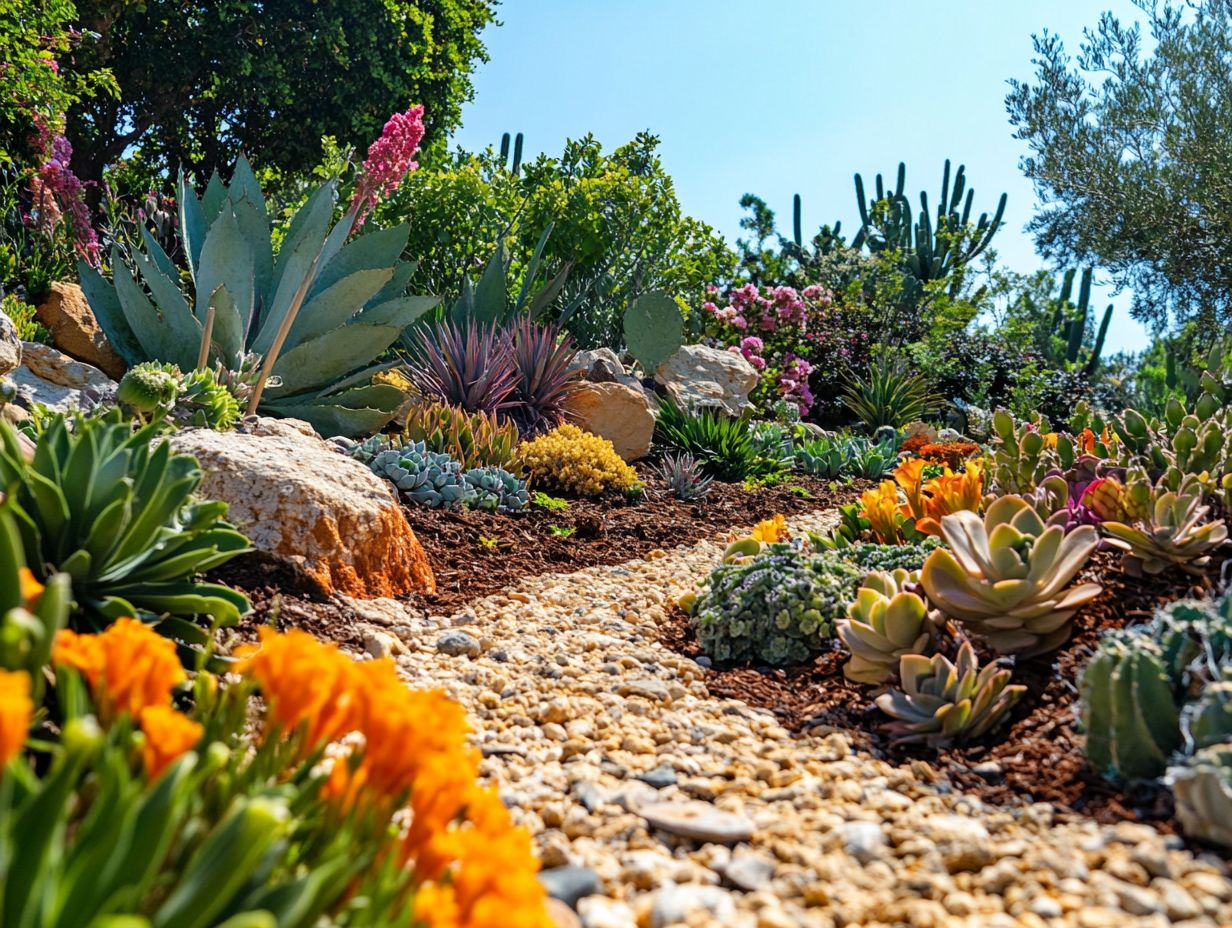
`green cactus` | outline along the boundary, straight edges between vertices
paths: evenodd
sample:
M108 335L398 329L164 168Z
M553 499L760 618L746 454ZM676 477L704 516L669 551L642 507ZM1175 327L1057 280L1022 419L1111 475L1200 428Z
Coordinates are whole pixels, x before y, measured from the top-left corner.
M706 580L694 604L693 616L700 642L706 654L719 661L760 661L777 666L807 660L824 648L832 636L834 624L843 615L861 580L862 571L831 553L807 554L785 542L766 544L757 556L732 560L717 567Z
M1232 849L1232 741L1204 748L1169 770L1169 780L1175 799L1177 816L1186 835Z
M874 572L868 575L847 610L847 618L837 622L836 633L851 654L851 658L844 666L844 675L855 682L878 684L890 679L898 669L900 657L911 654L926 655L932 651L936 627L929 619L923 598L906 588L918 582L918 574L899 569L892 573Z
M645 373L649 375L678 351L683 344L684 322L683 316L674 298L666 292L656 290L644 293L634 300L627 309L624 316L624 334L628 350L639 363Z
M1136 631L1121 631L1103 638L1093 657L1080 674L1078 682L1083 726L1086 733L1086 755L1093 767L1106 777L1131 780L1156 778L1165 772L1169 756L1182 746L1182 735L1174 682L1162 649L1149 637Z
M513 148L513 160L511 166L509 162L511 134L505 131L502 136L500 148L500 160L502 167L516 177L519 173L522 161L523 145L523 133L517 133Z
M1071 302L1073 283L1076 271L1071 269L1064 272L1058 296L1051 301L1054 309L1050 331L1066 343L1062 359L1072 366L1078 363L1086 337L1090 315L1090 299L1093 269L1088 268L1083 270L1080 280L1078 301ZM1090 352L1083 366L1083 371L1088 377L1097 369L1114 308L1110 303L1104 313Z
M116 395L117 402L134 415L146 419L159 412L166 412L173 406L182 388L183 376L175 364L147 361L133 366L126 371L119 384Z
M1000 408L993 416L993 435L991 461L991 481L1001 494L1028 494L1034 492L1053 469L1064 471L1075 464L1076 451L1072 438L1058 432L1054 446L1045 437L1048 427L1046 422L1032 423L1024 422L1016 423L1010 413Z
M1191 752L1220 743L1232 743L1232 666L1229 666L1226 679L1207 684L1198 698L1187 705L1182 717L1182 727L1186 741L1187 750Z

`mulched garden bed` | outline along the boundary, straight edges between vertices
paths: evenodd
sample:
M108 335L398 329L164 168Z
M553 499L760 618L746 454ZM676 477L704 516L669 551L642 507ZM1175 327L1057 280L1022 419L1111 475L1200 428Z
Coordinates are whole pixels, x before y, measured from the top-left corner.
M1118 554L1099 551L1081 578L1101 582L1105 592L1076 616L1074 636L1061 650L1047 657L1018 663L1013 682L1027 685L1028 692L1015 708L1008 726L972 745L935 752L916 746L892 747L879 728L887 719L872 703L879 690L847 681L841 670L847 655L837 647L807 664L783 669L716 665L706 671L705 684L711 693L772 710L783 725L794 732L841 730L863 747L895 764L926 760L956 786L993 804L1015 804L1027 801L1050 802L1057 808L1107 823L1127 820L1151 823L1163 831L1173 831L1171 801L1168 791L1151 785L1126 789L1107 783L1085 764L1075 710L1077 675L1101 637L1110 630L1149 619L1158 605L1201 593L1192 579L1176 571L1150 580L1130 578L1120 570ZM689 617L676 608L661 631L661 644L694 659L702 654Z

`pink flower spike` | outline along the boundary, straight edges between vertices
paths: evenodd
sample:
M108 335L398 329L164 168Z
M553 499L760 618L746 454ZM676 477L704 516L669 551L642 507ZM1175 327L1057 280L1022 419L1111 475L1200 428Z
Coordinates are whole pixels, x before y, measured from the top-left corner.
M381 135L369 148L350 208L355 214L355 229L362 225L367 216L380 200L396 190L407 175L417 169L418 163L413 159L425 132L423 121L424 107L418 104L403 113L395 113L386 123Z

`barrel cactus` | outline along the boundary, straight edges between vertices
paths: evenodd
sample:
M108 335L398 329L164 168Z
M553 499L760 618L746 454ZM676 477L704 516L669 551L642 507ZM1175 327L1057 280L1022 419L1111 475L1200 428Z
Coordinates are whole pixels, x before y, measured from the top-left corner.
M491 511L510 512L524 511L530 504L525 482L502 468L490 466L470 469L463 474L463 479L467 488L466 505L471 508Z
M974 740L1004 721L1009 711L1025 692L1025 686L1009 684L1011 672L992 663L981 669L970 642L964 642L954 663L940 653L929 657L911 653L900 658L899 673L902 688L880 695L876 701L877 707L895 720L884 727L898 743L922 743L937 747Z
M1183 764L1170 768L1169 779L1175 797L1176 813L1185 832L1191 837L1232 849L1232 742L1225 742L1201 749L1185 760Z
M117 402L129 412L142 418L146 418L158 412L169 410L180 393L183 376L174 364L151 361L134 365L123 375L116 392Z
M447 454L428 452L421 441L379 452L368 465L373 471L391 482L407 501L432 508L453 507L465 504L471 491L462 474L460 465Z
M1147 635L1134 631L1122 631L1104 638L1079 677L1082 722L1086 733L1086 754L1091 764L1105 776L1129 780L1154 778L1165 773L1169 756L1182 745L1179 711L1175 696L1175 683L1169 673L1165 656L1160 646Z
M1197 699L1186 706L1182 718L1182 725L1188 750L1195 751L1219 743L1232 742L1232 666L1224 679L1207 684Z
M762 661L776 666L803 661L824 649L832 636L835 621L842 617L860 582L862 572L830 553L809 554L784 541L766 545L761 555L724 562L710 574L692 609L700 643L707 654L720 661Z
M1071 584L1099 543L1096 530L1083 525L1066 534L1060 526L1047 526L1032 506L1021 497L1007 496L993 502L982 519L971 511L960 511L941 518L941 534L951 550L939 549L928 555L920 579L930 601L983 636L996 651L1030 656L1052 651L1069 637L1072 618L1078 608L1100 595L1102 588L1096 583Z
M898 668L901 656L912 654L926 654L931 650L936 628L928 618L925 603L917 594L905 588L919 577L901 568L892 573L874 572L866 577L853 603L848 606L847 618L837 623L836 634L851 653L851 660L843 667L846 678L860 683L879 684L891 678Z

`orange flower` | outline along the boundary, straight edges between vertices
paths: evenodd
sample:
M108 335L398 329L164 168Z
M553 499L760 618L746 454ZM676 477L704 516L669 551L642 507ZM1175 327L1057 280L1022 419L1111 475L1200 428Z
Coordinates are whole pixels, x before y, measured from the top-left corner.
M1089 454L1093 454L1095 449L1096 437L1094 432L1090 427L1085 427L1078 437L1078 442L1080 450L1084 453Z
M907 499L907 510L913 518L918 519L924 514L923 487L923 471L928 462L920 458L904 460L893 472L895 480L904 491Z
M917 453L928 461L945 465L953 469L961 467L964 460L978 453L980 449L978 445L970 442L955 441L955 442L932 443L922 446Z
M968 462L962 473L954 474L948 472L928 482L926 489L924 517L916 521L916 530L933 535L940 535L940 521L943 516L963 510L978 512L983 505L983 468L978 462Z
M33 609L35 605L45 588L34 576L30 570L24 566L18 568L18 573L21 599L25 602L26 609Z
M869 520L871 530L880 542L886 544L896 544L900 538L899 528L903 523L908 512L899 504L897 487L893 481L883 481L876 490L865 491L861 497L862 510L860 516Z
M355 675L356 664L331 644L322 643L306 632L294 630L281 635L265 627L260 629L260 647L246 649L238 669L258 682L269 706L268 719L289 734L304 726L305 733L304 752L309 753L325 742L332 741L356 727L356 709L359 692Z
M53 645L52 660L54 664L77 669L88 683L100 715L105 721L126 713L135 720L147 706L167 706L173 689L187 680L173 642L154 631L146 624L134 619L121 618L100 634L82 635L66 629L58 632Z
M31 684L29 675L23 671L10 672L0 670L0 768L4 767L20 753L26 739L34 709L30 696Z
M790 538L790 534L786 527L784 515L776 514L772 518L763 520L756 525L752 532L751 537L756 540L763 543L772 543L786 540Z
M196 747L204 733L203 726L167 705L147 706L141 711L139 719L144 738L142 749L143 762L149 779L153 780L161 776L166 767L184 753Z

